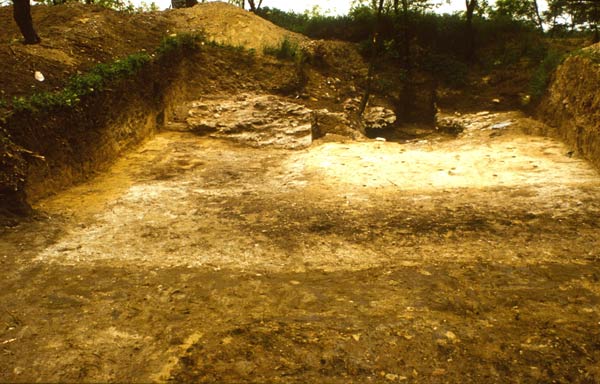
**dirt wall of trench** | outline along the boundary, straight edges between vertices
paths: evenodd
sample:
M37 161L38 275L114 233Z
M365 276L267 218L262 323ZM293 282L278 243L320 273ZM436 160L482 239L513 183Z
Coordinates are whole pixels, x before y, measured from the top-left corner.
M45 158L31 158L25 177L24 189L28 200L33 201L62 189L66 186L84 179L95 172L103 169L116 157L126 149L134 145L153 133L156 128L156 119L160 110L160 100L154 95L145 99L141 90L137 90L122 98L116 90L96 98L85 101L83 105L75 110L63 110L55 114L21 114L12 119L10 124L13 138L19 145ZM133 87L136 82L126 82Z
M580 155L591 161L596 167L600 168L600 44L595 44L566 59L555 73L545 97L538 110L539 116L544 122L555 129L557 134Z
M27 210L28 204L83 180L105 169L122 154L156 132L175 112L176 106L207 94L259 89L275 93L283 83L289 82L295 71L293 63L285 64L229 48L206 46L191 52L177 52L148 65L135 77L118 82L105 91L85 98L75 108L64 108L35 113L27 112L17 113L8 119L3 128L10 136L10 146L17 146L18 150L12 150L11 165L0 169L0 184L0 212ZM8 172L18 172L12 176Z
M160 63L154 63L143 69L135 78L124 80L112 85L111 89L85 98L74 108L61 108L35 113L26 111L15 114L7 121L7 128L14 143L26 150L25 155L28 165L23 176L23 184L18 187L25 192L12 195L12 199L26 199L31 202L60 190L67 186L85 179L96 172L103 170L117 157L127 149L139 143L155 132L165 106L164 92L169 83L165 77L158 77L154 74L161 69Z

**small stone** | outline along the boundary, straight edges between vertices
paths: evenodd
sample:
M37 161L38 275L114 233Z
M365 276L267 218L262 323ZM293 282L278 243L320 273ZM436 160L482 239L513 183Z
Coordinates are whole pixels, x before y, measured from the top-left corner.
M450 341L455 342L458 340L456 334L451 331L449 331L445 333L445 335Z
M44 75L39 71L35 71L34 76L35 79L40 82L43 82L45 79Z
M494 130L507 128L508 127L513 123L509 121L506 122L498 123L491 126L490 129Z

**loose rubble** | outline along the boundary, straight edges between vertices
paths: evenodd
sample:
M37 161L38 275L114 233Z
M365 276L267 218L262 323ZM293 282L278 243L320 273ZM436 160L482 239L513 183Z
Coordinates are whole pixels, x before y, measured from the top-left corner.
M208 135L213 138L227 139L255 147L272 146L276 148L298 149L308 147L312 142L313 118L313 111L303 106L288 101L280 97L272 95L261 95L246 93L233 98L225 96L207 97L187 104L188 109L186 114L175 118L173 122L167 124L166 129L181 131L189 131L202 135Z

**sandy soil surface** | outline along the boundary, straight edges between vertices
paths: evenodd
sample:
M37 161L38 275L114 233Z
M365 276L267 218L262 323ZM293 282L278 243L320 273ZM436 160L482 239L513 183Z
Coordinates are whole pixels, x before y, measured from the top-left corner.
M592 383L600 381L600 175L585 162L569 156L568 149L553 139L524 135L513 125L490 129L496 124L517 119L514 115L484 114L472 117L473 125L457 138L439 136L402 143L380 142L317 142L304 150L258 149L184 133L163 132L121 160L107 173L38 204L39 218L1 231L0 258L3 274L0 289L0 382L110 381L131 382L155 381L300 383L313 382L342 383L392 382L423 383L539 382Z

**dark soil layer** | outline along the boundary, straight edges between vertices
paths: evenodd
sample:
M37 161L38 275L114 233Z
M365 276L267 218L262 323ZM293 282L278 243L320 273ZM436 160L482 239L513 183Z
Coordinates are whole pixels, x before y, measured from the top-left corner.
M259 276L231 271L209 272L189 268L152 270L135 268L37 266L23 271L19 278L10 280L12 289L19 290L19 297L3 295L2 322L13 331L5 332L2 382L28 381L35 377L54 382L97 381L137 382L149 380L165 352L171 349L176 357L171 372L165 372L172 382L239 383L295 383L318 382L338 383L395 382L422 383L540 382L595 383L600 376L600 335L597 312L582 310L599 306L598 296L583 287L598 284L600 267L588 264L585 274L577 264L543 264L521 268L488 262L427 264L420 268L393 266L354 272L271 273ZM14 349L24 342L33 354L24 355Z

